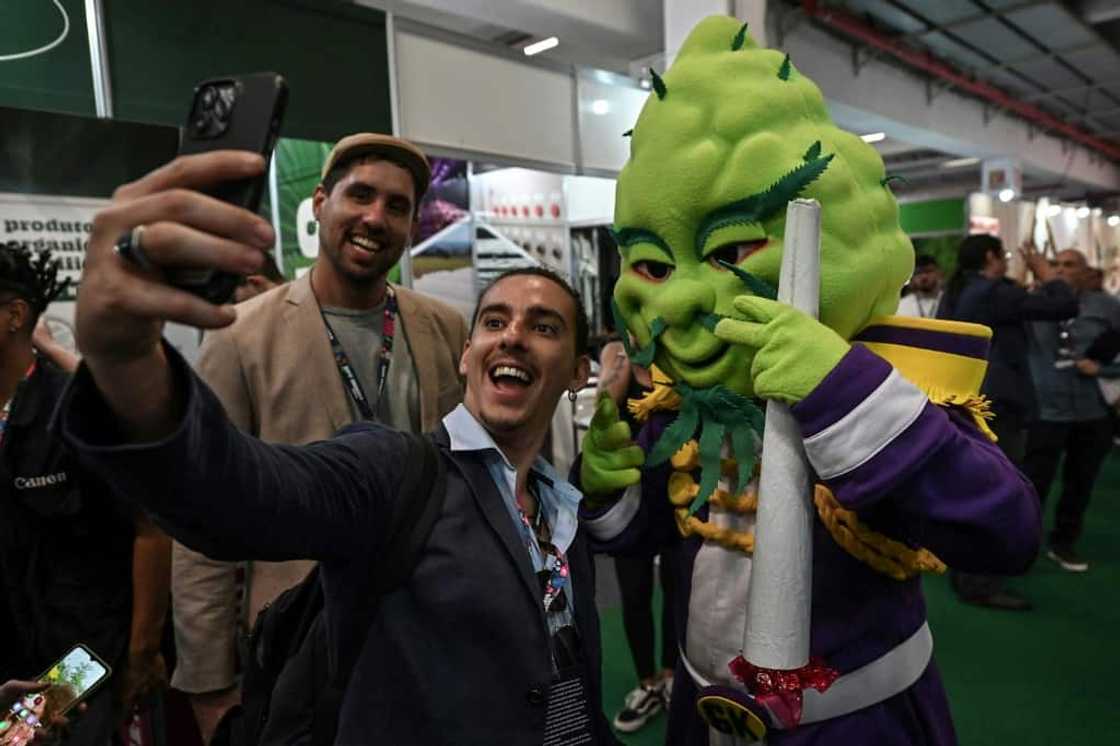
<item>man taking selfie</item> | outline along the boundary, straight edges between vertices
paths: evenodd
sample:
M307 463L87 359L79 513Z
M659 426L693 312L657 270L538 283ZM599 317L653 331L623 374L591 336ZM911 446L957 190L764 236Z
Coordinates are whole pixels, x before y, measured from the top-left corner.
M410 435L369 424L327 441L301 447L268 444L241 433L231 424L213 395L159 336L166 319L210 329L229 325L237 313L161 283L160 269L173 266L210 267L243 274L254 271L273 238L271 226L256 216L192 191L220 181L261 174L263 159L242 153L221 152L184 158L118 190L114 203L96 217L78 312L78 340L85 359L60 413L62 432L86 463L122 494L147 506L187 545L219 558L314 559L320 560L332 661L354 660L339 721L338 743L368 742L370 735L392 744L540 743L614 743L600 710L600 654L591 557L575 517L580 494L538 457L556 404L563 392L578 390L587 381L586 322L575 295L563 281L544 270L518 270L503 276L483 293L458 370L467 380L464 404L445 417L433 439L447 476L438 517L410 578L401 589L384 594L368 618L358 613L372 594L371 575L385 561L386 527L409 469ZM112 250L119 235L145 224L143 248L155 271L141 271Z

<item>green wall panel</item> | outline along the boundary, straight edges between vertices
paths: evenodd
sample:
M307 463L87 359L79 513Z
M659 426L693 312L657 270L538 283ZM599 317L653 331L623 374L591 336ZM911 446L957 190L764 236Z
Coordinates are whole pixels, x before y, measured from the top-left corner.
M912 239L916 255L927 254L932 255L938 263L945 278L949 278L956 269L958 248L961 241L965 235L963 231L958 234L944 235Z
M285 138L281 138L276 147L278 210L284 274L293 279L299 269L310 267L314 260L303 255L299 243L299 234L303 232L316 236L318 225L310 221L303 225L298 225L298 209L301 203L312 195L320 180L320 172L333 143ZM271 219L271 213L265 212L267 216Z
M284 136L331 141L354 131L391 131L384 13L334 2L297 2L293 0L197 0L178 2L167 0L104 0L115 115L123 119L178 125L184 121L192 89L202 79L230 74L271 71L283 73L291 87L288 112L282 132Z
M0 106L90 115L95 112L86 23L83 0L61 0L62 12L52 0L0 0L0 58L10 57L45 47L61 37L65 26L63 10L68 21L68 28L60 43L45 52L17 59L0 59Z
M953 198L900 204L900 220L902 228L908 235L951 231L963 231L966 224L965 199Z

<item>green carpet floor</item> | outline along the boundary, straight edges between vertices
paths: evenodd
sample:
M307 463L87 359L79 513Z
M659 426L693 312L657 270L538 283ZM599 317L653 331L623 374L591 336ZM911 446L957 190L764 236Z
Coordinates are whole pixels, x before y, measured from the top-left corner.
M1092 565L1086 574L1066 573L1043 556L1028 575L1010 583L1033 601L1036 609L1026 613L1002 612L964 605L956 601L946 577L927 578L925 586L935 643L935 655L948 692L961 745L1007 746L1105 746L1119 743L1120 708L1116 691L1120 686L1120 455L1114 454L1106 463L1088 511L1085 532L1078 549ZM634 687L634 674L617 607L601 609L604 658L604 707L612 718L627 691ZM638 733L621 737L626 744L663 744L665 717L659 717ZM1055 496L1050 497L1045 526L1050 527Z
M636 686L636 675L625 636L620 608L604 608L600 607L603 656L603 702L608 721L612 720L622 707L625 695ZM666 716L662 713L635 734L616 734L626 745L659 746L664 743ZM660 592L656 591L654 600L655 608L660 608ZM656 623L660 637L660 614L655 614ZM610 569L613 573L613 564Z

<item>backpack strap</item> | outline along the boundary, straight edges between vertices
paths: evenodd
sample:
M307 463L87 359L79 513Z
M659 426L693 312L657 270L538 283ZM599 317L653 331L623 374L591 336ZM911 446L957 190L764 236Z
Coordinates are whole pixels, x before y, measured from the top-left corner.
M446 492L446 465L431 437L426 435L407 434L410 442L406 460L406 472L392 520L388 541L382 553L383 561L378 564L373 585L374 591L368 607L367 624L381 597L406 583L416 566L442 508ZM312 723L312 745L334 744L343 696L357 656L338 662L338 670L332 675L315 674L316 679L329 682L316 703ZM326 665L325 657L321 656L315 665L318 672Z

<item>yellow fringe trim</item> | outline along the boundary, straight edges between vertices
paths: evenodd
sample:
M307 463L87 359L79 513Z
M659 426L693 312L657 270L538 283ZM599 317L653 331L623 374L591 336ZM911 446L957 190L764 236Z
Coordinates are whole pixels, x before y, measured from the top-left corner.
M688 473L677 471L669 477L669 499L675 507L674 517L681 535L685 537L697 535L706 540L715 542L729 549L753 554L754 536L752 532L737 532L729 528L720 528L689 514L689 507L699 492L699 486ZM757 511L757 491L750 489L735 497L728 494L725 490L717 489L709 499L711 503L728 511L742 514Z
M691 439L683 444L674 455L670 458L670 462L673 469L677 471L692 471L699 468L699 449L697 440Z
M686 442L669 460L673 470L690 472L700 468L699 459L699 449L697 441L693 439ZM733 478L737 475L737 462L732 459L722 458L721 463L721 474L726 477ZM758 473L759 464L755 463L754 474Z
M942 574L947 567L934 554L923 548L914 549L898 541L872 530L861 523L856 513L842 507L828 488L822 485L815 485L814 502L820 519L839 546L854 557L878 572L900 581L907 580L922 572ZM715 542L729 549L753 553L754 537L753 532L737 532L727 528L720 528L689 514L689 508L699 492L699 486L687 470L681 469L670 474L667 496L674 507L675 522L682 536L698 535L705 540ZM749 489L737 496L730 496L726 490L716 489L709 501L715 506L739 514L757 511L758 501L756 489ZM678 456L682 465L688 465L688 457L696 447L695 441L690 441L673 457L676 469Z
M816 485L814 501L818 514L832 537L842 549L878 572L900 581L909 579L922 572L941 574L947 570L945 564L925 548L915 549L862 525L855 512L843 508L824 485ZM689 514L689 508L700 489L689 473L699 468L699 448L696 440L689 440L670 458L674 472L669 479L669 498L674 507L674 516L681 536L696 535L730 549L753 554L754 533L722 529ZM934 405L959 407L968 413L979 430L992 442L998 441L987 422L994 417L987 398L975 392L950 392L928 380L911 380ZM629 410L639 422L645 422L654 411L674 411L679 409L682 400L671 388L673 382L654 366L652 370L653 388L646 396L628 401ZM757 491L750 489L735 497L729 496L725 490L716 489L710 499L712 504L736 514L757 511ZM721 474L734 478L737 468L734 459L721 459Z
M748 488L737 496L732 496L725 490L717 488L709 498L709 502L728 511L741 514L756 511L758 506L757 491L753 488ZM675 472L670 475L668 489L670 502L677 507L688 508L699 492L699 486L687 472Z
M684 536L695 534L707 541L712 541L726 548L748 554L753 554L755 538L753 533L747 532L736 532L728 528L720 528L700 520L694 516L689 516L686 509L678 509L675 515L679 529Z
M943 574L947 567L934 554L923 548L915 549L868 528L861 523L855 513L842 507L828 488L817 484L814 495L814 500L819 516L833 538L845 551L879 572L900 581L906 580L923 572Z
M934 390L923 390L930 402L940 406L954 406L964 409L972 418L978 429L993 443L997 442L998 438L986 422L994 418L990 402L985 396L977 394L966 395L945 393Z
M654 387L649 393L638 399L629 399L628 404L628 409L638 422L645 422L653 411L675 411L679 409L681 402L680 396L672 389L672 380L654 365L651 369L651 379Z

